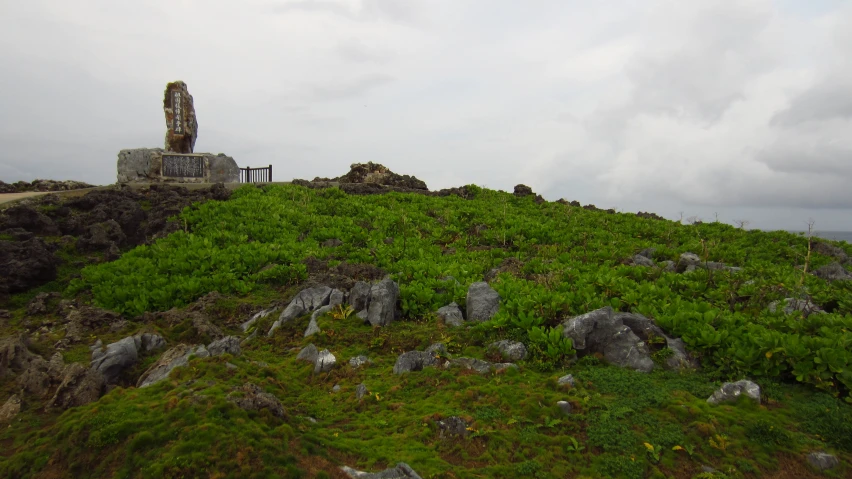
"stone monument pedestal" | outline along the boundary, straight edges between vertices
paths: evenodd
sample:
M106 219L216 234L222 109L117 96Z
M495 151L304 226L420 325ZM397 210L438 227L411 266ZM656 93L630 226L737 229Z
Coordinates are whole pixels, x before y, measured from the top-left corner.
M166 151L160 148L140 148L121 150L118 155L117 170L117 183L227 183L240 181L240 170L234 159L223 154L201 153L183 154Z

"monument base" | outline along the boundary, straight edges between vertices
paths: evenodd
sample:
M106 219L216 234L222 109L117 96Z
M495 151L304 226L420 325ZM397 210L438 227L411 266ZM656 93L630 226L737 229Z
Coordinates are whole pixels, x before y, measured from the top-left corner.
M183 154L168 152L160 148L140 148L121 150L118 155L117 170L117 183L228 183L240 181L240 170L234 159L223 154L214 155L210 153L203 153Z

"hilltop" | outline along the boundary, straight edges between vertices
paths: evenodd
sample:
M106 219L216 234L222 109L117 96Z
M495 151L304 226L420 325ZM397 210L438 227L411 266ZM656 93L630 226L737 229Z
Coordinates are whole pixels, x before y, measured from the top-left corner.
M279 185L246 185L232 192L220 185L202 191L158 184L137 192L117 187L67 199L46 194L0 211L0 419L3 423L0 473L5 477L625 477L630 478L849 477L852 454L852 277L849 245L781 232L747 231L719 223L680 224L649 213L618 213L566 200L549 202L522 184L510 193L470 185L432 192L417 178L396 174L377 164L362 164L343 176Z

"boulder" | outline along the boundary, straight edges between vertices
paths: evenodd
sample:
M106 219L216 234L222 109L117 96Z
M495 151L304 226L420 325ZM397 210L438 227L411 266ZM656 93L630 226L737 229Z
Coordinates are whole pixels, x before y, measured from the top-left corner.
M360 355L349 360L349 364L352 368L356 369L364 365L370 364L373 362L366 356Z
M467 314L468 321L488 321L498 312L500 305L500 295L485 282L477 282L470 285L466 300Z
M612 364L644 372L650 372L654 366L647 344L638 337L629 327L625 326L620 317L616 317L611 307L606 307L582 315L571 318L563 322L563 335L572 339L574 347L580 355L599 353L603 355L604 360Z
M464 437L468 436L468 425L460 416L451 416L435 422L439 432L440 438L443 439L447 438Z
M16 394L12 394L7 400L0 409L0 424L4 424L10 422L21 411L22 405L21 398Z
M136 363L138 359L141 340L135 337L126 337L118 341L107 345L105 350L95 350L92 354L91 368L102 374L104 378L108 383L112 383L116 382L122 372Z
M643 255L635 254L631 259L631 264L635 266L655 267L656 266L653 260Z
M165 143L165 149L170 152L183 153L193 153L195 143L197 138L198 128L193 99L189 93L186 84L182 81L176 81L167 84L163 104L167 128Z
M463 314L458 305L454 301L448 305L440 308L437 310L436 314L447 326L461 326L464 322Z
M365 384L361 382L356 388L356 398L357 400L361 400L362 398L368 394L368 390Z
M61 294L54 292L47 293L46 291L38 294L27 304L26 313L28 316L43 315L50 313L51 311L50 303L61 298Z
M94 368L86 368L78 363L72 363L65 369L62 380L55 393L47 405L47 409L56 409L63 410L97 401L105 390L106 382L102 374Z
M815 313L822 314L826 313L819 306L808 299L785 298L783 301L774 301L768 305L768 310L774 314L780 308L784 314L791 314L795 311L799 311L802 312L804 317L808 317L809 315Z
M281 418L285 417L285 411L283 406L279 400L273 395L264 391L258 386L252 383L245 383L237 392L243 394L229 394L227 400L233 403L242 409L252 411L266 409L275 416Z
M393 369L393 374L400 374L415 371L421 371L424 367L435 366L438 362L438 353L434 351L409 351L400 355L395 362Z
M807 462L820 471L832 469L839 466L839 461L836 456L823 452L813 452L807 455Z
M316 363L319 353L319 351L314 344L310 344L299 352L297 356L297 360L301 360L306 361L312 363Z
M372 326L386 326L395 320L396 316L396 307L399 296L399 287L397 283L389 279L385 279L371 286L370 293L370 297L368 309L367 320Z
M373 473L358 471L347 466L342 466L341 469L347 476L353 479L422 479L408 464L400 462L396 466L377 473Z
M690 266L694 268L699 267L701 263L700 257L696 254L690 252L686 252L681 254L675 268L678 273L682 273L686 271Z
M241 354L240 339L235 336L228 336L212 342L206 347L211 356L218 356L227 353L237 357Z
M496 351L501 355L503 359L511 362L515 362L523 360L527 357L528 352L524 344L518 341L506 340L502 340L489 344L488 350Z
M324 349L319 352L317 358L315 362L314 373L327 372L331 370L335 366L336 362L336 358L328 349Z
M146 387L151 385L168 377L169 373L174 369L180 366L187 366L190 356L203 357L207 357L211 355L204 346L200 345L191 346L189 345L181 344L168 350L150 367L142 374L137 382L137 387Z
M349 298L349 303L356 312L366 310L369 304L371 287L370 284L362 281L359 281L354 284L350 291Z
M569 374L561 377L557 380L557 384L561 386L565 385L569 385L573 387L575 386L575 380L573 376L574 375Z
M273 324L268 333L271 338L275 330L283 324L291 320L312 312L321 307L329 304L332 289L327 286L317 286L305 289L299 292L284 310L279 317Z
M827 281L852 280L852 274L836 261L831 263L813 271L813 275L821 278Z
M57 268L61 261L41 238L33 238L26 241L12 241L0 240L0 269L4 270L0 277L0 295L18 293L39 286L56 279Z
M726 403L736 402L742 394L760 404L760 387L754 382L747 380L741 380L736 382L724 383L720 389L715 392L712 396L707 399L708 403L715 405Z

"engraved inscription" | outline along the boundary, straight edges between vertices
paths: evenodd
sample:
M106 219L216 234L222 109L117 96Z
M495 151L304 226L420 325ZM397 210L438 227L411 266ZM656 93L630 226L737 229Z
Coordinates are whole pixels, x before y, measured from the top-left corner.
M202 156L188 155L164 155L162 158L162 172L163 176L172 177L181 177L202 178L204 175L204 159Z
M181 91L175 89L172 93L173 124L173 130L174 134L180 135L184 134L184 127Z

